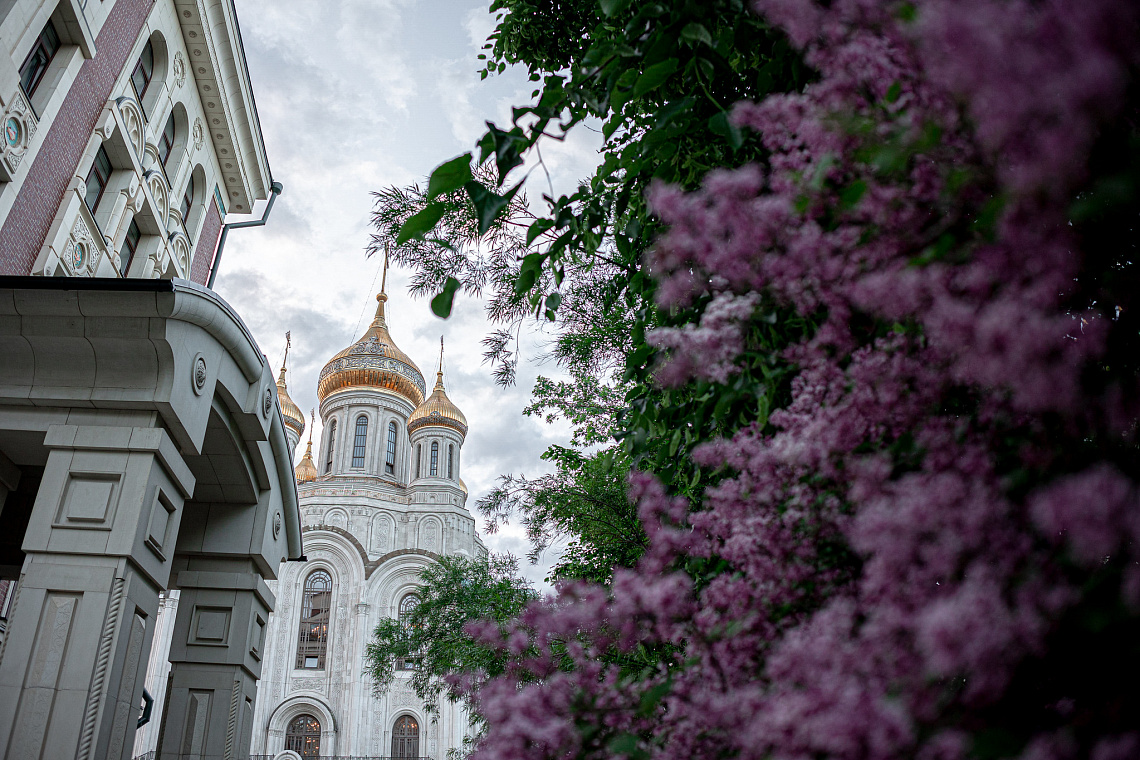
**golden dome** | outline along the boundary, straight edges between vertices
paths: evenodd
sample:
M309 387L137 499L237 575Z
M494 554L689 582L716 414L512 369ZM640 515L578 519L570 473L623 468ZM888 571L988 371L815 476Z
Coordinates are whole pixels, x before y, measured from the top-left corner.
M437 382L430 397L417 407L408 419L407 426L409 433L426 426L437 426L450 427L465 436L468 428L465 416L448 398L445 391L443 381L443 372L439 371L437 375Z
M303 415L288 393L285 378L286 367L283 362L277 382L277 393L285 424L296 433L299 440L306 427Z
M464 481L460 477L459 481L459 485L460 489L464 495L468 495L469 493L468 489Z
M350 387L368 387L385 388L401 395L415 405L419 405L426 394L425 382L421 372L412 360L395 345L388 331L383 308L388 296L382 291L377 297L378 305L375 317L369 328L359 340L333 357L322 370L319 376L317 394L320 402L335 392Z
M295 477L297 485L315 480L319 474L312 457L311 446L311 438L307 444L306 452L301 460L295 468Z

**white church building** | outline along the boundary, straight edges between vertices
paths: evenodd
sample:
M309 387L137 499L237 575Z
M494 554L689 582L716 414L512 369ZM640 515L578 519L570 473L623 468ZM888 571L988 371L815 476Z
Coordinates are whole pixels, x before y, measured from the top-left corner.
M277 601L266 631L262 674L253 722L250 758L445 758L448 750L461 747L469 725L462 707L443 701L438 715L429 714L408 684L409 671L398 672L396 683L379 697L365 673L364 653L377 624L383 617L397 618L415 604L419 570L442 554L482 557L487 553L465 504L468 492L460 476L467 421L445 392L441 361L430 395L420 368L392 340L385 317L386 294L382 290L374 320L360 339L331 358L320 374L317 392L324 432L315 456L311 437L295 471L306 558L281 564L276 581L267 581ZM288 394L284 363L276 386L290 446L297 446L305 431L305 418ZM159 634L150 657L147 689L158 696L164 693L167 638ZM135 754L144 754L158 743L157 728L139 730ZM175 617L176 593L165 601L156 625L161 633Z

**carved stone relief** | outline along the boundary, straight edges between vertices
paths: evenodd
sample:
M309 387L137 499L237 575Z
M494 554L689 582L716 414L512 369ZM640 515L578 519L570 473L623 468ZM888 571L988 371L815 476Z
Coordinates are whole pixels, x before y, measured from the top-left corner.
M0 152L3 174L7 175L3 179L12 179L26 154L31 139L39 126L37 119L21 89L17 88L2 116L4 137Z
M73 276L89 276L94 270L95 264L101 252L88 226L81 215L77 215L63 249L61 260L68 273Z

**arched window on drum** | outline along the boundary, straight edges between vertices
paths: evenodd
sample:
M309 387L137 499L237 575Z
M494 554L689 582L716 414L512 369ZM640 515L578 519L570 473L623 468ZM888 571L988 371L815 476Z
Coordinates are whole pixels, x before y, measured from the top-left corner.
M324 471L326 474L330 472L333 464L333 458L335 445L337 421L335 419L330 422L327 449L327 453L325 467Z
M320 754L320 741L321 727L319 721L313 716L306 714L302 714L293 719L289 724L286 732L285 749L295 752L303 758L318 758Z
M297 653L295 668L324 669L326 656L330 617L332 582L330 574L321 568L310 573L304 584Z
M360 415L356 420L355 434L352 461L352 468L364 468L367 439L368 419L365 415Z
M397 719L393 728L390 758L409 759L419 757L419 729L417 721L411 716L404 715Z
M396 422L392 421L389 425L388 430L388 436L385 463L385 472L388 474L394 474L395 470L396 458L397 432Z
M430 466L429 474L433 477L439 476L438 475L439 443L433 441L431 445Z

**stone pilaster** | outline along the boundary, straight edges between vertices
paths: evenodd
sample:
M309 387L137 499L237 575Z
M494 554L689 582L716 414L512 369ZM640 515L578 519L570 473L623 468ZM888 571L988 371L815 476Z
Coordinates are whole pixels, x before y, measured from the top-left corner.
M170 651L171 675L158 758L168 759L225 760L245 756L249 751L257 688L266 641L266 627L275 599L251 560L193 557L175 579L181 593Z
M194 488L194 478L164 431L149 427L52 425L45 436L48 459L22 547L26 555L18 599L11 615L4 657L0 665L0 742L5 758L56 757L130 759L131 751L160 590L167 583L184 500Z

